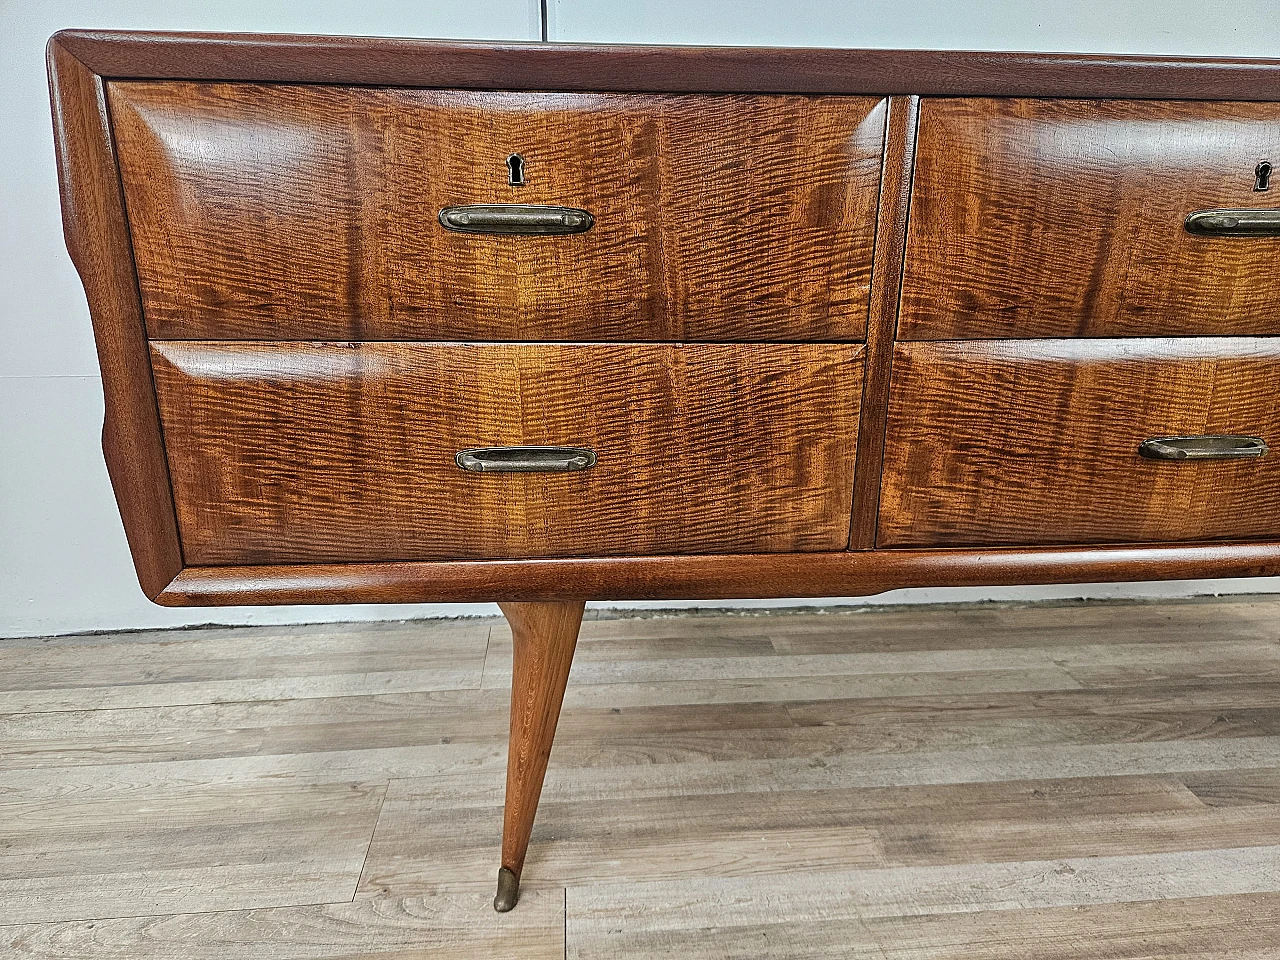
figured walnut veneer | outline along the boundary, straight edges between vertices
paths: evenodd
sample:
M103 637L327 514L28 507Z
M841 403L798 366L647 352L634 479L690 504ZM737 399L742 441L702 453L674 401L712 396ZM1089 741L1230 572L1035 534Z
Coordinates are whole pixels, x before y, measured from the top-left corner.
M1255 238L1245 242L1195 236L1183 229L1186 216L1196 210L1218 208L1280 208L1280 190L1255 191L1255 165L1269 157L1280 164L1280 104L970 98L928 100L923 103L898 335L903 340L1190 335L1272 335L1280 333L1279 238Z
M885 102L876 98L748 96L721 97L407 90L252 84L112 83L110 97L121 163L148 330L157 339L578 340L861 340L865 334L885 117ZM494 203L550 204L587 209L596 220L589 232L569 237L480 237L449 232L436 221L442 207ZM506 158L523 156L525 185L508 184Z
M1138 445L1151 437L1220 434L1280 438L1280 340L1222 338L1213 340L1181 339L1000 341L898 344L895 355L879 527L880 546L999 545L1280 538L1280 457L1192 462L1150 461L1137 456Z
M862 368L860 347L849 345L542 345L156 342L151 346L161 410L169 445L179 520L187 557L196 564L324 562L442 558L504 558L716 552L841 550L847 539ZM568 473L468 474L453 462L456 451L480 446L521 444L587 446L600 458L592 469Z

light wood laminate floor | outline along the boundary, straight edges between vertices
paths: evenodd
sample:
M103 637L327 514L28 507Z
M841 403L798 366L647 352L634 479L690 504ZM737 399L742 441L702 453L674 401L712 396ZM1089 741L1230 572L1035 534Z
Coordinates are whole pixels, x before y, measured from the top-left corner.
M1237 598L1205 601L952 607L591 618L584 626L516 911L500 916L490 908L500 840L511 635L500 619L176 631L0 641L0 957L237 960L523 958L874 958L878 960L1272 960L1280 956L1280 599Z

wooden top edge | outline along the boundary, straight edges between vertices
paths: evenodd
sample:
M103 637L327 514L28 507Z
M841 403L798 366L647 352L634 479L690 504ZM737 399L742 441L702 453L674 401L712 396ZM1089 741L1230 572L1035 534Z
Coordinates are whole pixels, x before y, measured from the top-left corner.
M1280 60L1103 54L866 49L610 45L504 41L496 42L257 34L221 34L64 30L50 38L100 76L117 79L172 79L572 91L823 93L876 95L1114 97L1173 99L1280 100Z
M779 598L866 596L904 587L979 586L1273 576L1280 575L1280 542L1230 543L1174 545L1111 545L1090 547L847 551L833 553L435 562L406 562L228 567L187 567L154 600L168 606L310 603L355 603L578 599L605 600Z

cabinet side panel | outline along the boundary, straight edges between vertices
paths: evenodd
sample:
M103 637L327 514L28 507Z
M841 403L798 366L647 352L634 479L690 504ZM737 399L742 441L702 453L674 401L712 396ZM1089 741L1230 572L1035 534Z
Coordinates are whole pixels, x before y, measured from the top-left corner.
M105 404L103 451L140 584L147 596L156 597L182 568L182 555L147 348L141 308L102 80L53 40L48 47L48 65L64 230L67 248L83 282L92 319L101 370Z

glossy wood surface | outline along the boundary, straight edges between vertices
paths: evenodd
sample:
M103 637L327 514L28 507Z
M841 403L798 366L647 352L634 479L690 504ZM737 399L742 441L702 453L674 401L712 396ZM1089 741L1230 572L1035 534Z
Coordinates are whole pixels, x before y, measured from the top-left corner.
M512 872L519 883L537 809L584 610L584 601L539 603L506 602L500 605L511 627L513 642L510 725L501 863L501 867ZM514 905L514 898L501 905L507 910Z
M1280 456L1214 461L1155 461L1139 458L1138 447L1146 439L1164 436L1220 434L1254 436L1280 445L1280 405L1275 402L1280 373L1280 342L1268 339L1190 339L1165 340L980 342L902 344L897 348L888 425L878 543L887 547L958 545L1280 539Z
M1195 105L1154 102L1176 99L1252 101L1231 108L1205 103L1205 110L1266 111L1260 102L1280 99L1280 62L1172 58L906 51L821 51L595 47L571 45L480 44L338 38L93 33L62 32L50 43L50 66L69 245L86 281L100 352L124 358L104 370L108 427L133 436L132 447L106 445L114 486L141 492L119 500L143 587L168 604L424 599L518 599L851 595L901 586L1268 575L1279 573L1277 543L1015 549L988 548L791 555L698 555L498 562L358 563L211 566L192 562L163 588L181 563L157 417L147 413L148 381L136 284L120 281L133 262L118 200L111 205L113 163L100 76L125 81L217 81L443 88L462 90L719 93L771 93L1069 98L1145 98L1142 104L1095 103L1079 124L1086 139L1108 110L1139 109L1145 125L1129 122L1128 144L1149 128L1158 147L1168 149L1168 125L1160 110L1191 111ZM1201 176L1187 158L1227 156L1230 122L1201 152L1175 141L1178 183ZM870 470L859 476L853 497L860 505L851 544L867 547L869 505L878 477ZM868 414L889 371L878 358L867 385ZM886 310L870 305L877 332L884 326ZM1069 140L1073 126L1058 125L1052 136ZM863 452L875 452L875 436L862 435ZM68 116L86 119L84 138ZM884 209L878 213L882 231L893 219ZM1052 158L1062 153L1053 140L1044 145ZM888 283L875 290L876 298L890 298ZM84 204L85 196L107 197L107 203ZM880 358L888 338L869 347ZM347 283L356 290L362 278L353 273ZM86 150L96 161L77 160Z
M853 551L796 555L720 555L448 562L239 566L188 566L156 600L166 606L321 603L349 603L587 599L709 599L862 596L903 588L1197 579L1211 577L1268 577L1280 575L1280 544L1273 542L1169 544L1111 546Z
M862 364L860 346L349 344L153 343L153 358L186 557L199 564L717 552L804 551L842 549L847 541ZM571 473L474 473L460 470L453 458L462 448L522 444L587 446L599 456L596 467Z
M866 549L874 546L886 418L911 187L919 98L895 97L890 100L872 281L872 301L866 340L867 356L859 436L858 469L855 480L850 538L850 549Z
M105 77L314 83L527 90L886 94L947 96L1103 97L1280 100L1280 60L1100 54L860 49L662 46L480 42L255 34L174 33L65 30L52 39Z
M924 101L921 112L917 163L898 333L901 339L1280 334L1279 238L1209 238L1190 235L1183 227L1187 214L1206 208L1280 208L1280 185L1255 193L1255 167L1265 158L1280 163L1280 105L1254 103L1181 103L968 99Z
M730 97L559 94L147 83L111 85L111 103L149 332L160 339L859 340L865 333L885 107L876 98ZM442 207L494 203L550 204L586 209L596 218L590 231L572 236L485 236L450 232L436 221ZM523 156L526 185L509 186L506 159Z
M128 230L108 118L106 95L102 81L58 45L50 44L48 60L54 134L65 241L84 288L93 324L101 374L105 413L101 439L104 456L140 586L150 598L158 594L182 568L183 562L146 344L141 305L129 247Z

